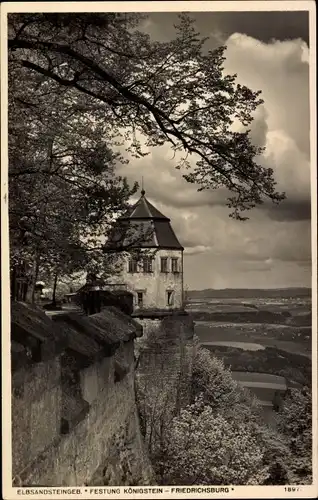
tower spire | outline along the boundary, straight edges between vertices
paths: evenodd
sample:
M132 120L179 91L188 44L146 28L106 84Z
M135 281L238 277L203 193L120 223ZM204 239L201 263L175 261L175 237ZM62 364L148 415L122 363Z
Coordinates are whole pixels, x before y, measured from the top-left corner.
M142 175L142 177L141 187L142 185L141 194L143 197L145 195L144 184L143 176Z

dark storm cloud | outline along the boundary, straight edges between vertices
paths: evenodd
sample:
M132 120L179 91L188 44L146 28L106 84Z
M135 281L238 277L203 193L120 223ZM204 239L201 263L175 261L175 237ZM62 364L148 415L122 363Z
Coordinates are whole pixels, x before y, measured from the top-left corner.
M155 187L150 186L149 190L146 192L153 196L154 200L175 208L192 208L201 207L226 206L229 194L226 189L220 188L217 190L211 190L199 191L194 187L188 185L181 180L178 187L185 190L178 193L179 192L174 191L174 187L167 184L165 192L160 192L159 197Z
M219 43L223 42L232 34L237 32L242 33L255 38L264 42L268 42L273 39L280 40L284 40L301 38L309 45L309 17L308 12L302 11L274 11L267 12L190 12L191 16L196 19L196 25L202 36L211 36L213 42L213 32L218 33ZM173 25L178 21L177 13L151 13L149 17L152 25L147 29L158 39L169 39L173 37L174 31Z
M299 200L295 199L287 199L279 205L268 205L263 207L267 210L268 215L272 220L279 221L311 221L311 203L310 199Z
M308 35L309 31L309 19L308 12L241 12L229 13L221 12L215 14L215 21L227 38L234 32L239 32L251 36L264 42L268 42L274 39L281 40L301 38L309 44L309 39ZM200 23L204 22L204 15L200 12Z

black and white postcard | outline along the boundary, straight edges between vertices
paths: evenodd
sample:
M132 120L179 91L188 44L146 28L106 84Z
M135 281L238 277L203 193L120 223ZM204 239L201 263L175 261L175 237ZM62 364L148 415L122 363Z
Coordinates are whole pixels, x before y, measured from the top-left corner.
M316 44L315 3L311 1L102 2L6 2L1 7L1 107L2 361L3 497L7 500L80 498L84 499L313 498L317 495L317 268Z

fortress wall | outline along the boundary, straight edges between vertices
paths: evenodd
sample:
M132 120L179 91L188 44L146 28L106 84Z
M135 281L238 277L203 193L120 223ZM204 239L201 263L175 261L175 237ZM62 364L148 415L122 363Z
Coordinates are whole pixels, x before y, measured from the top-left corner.
M12 419L13 471L13 485L31 486L86 485L96 484L123 485L149 484L152 480L152 471L140 432L139 421L135 401L134 378L134 335L130 318L127 318L127 329L122 313L120 317L120 324L116 324L114 311L104 311L91 317L63 317L58 320L58 324L52 321L48 324L41 311L28 315L28 306L18 304L20 309L28 319L21 326L21 315L17 314L13 319L14 323L11 329L13 350L19 351L21 360L21 345L17 341L17 337L21 338L21 327L25 333L25 338L45 344L45 339L35 332L41 320L46 327L52 329L51 334L64 339L65 346L62 352L55 352L49 360L34 361L31 356L26 355L24 365L17 365L13 370ZM112 325L112 332L107 325Z
M60 420L62 401L62 390L60 382L61 364L60 357L57 357L52 360L25 367L13 374L12 383L13 387L12 398L12 430L13 438L12 442L13 466L13 474L14 476L31 462L45 449L54 443L60 434Z
M139 357L136 375L138 402L141 412L144 416L142 424L146 442L150 450L155 450L156 444L153 440L153 416L147 413L149 408L157 407L158 426L163 425L169 425L170 419L191 401L191 385L192 363L194 352L193 342L194 326L190 317L184 314L175 314L159 319L138 319L144 330L144 337L140 338L136 344L136 356ZM162 418L160 418L160 412L162 412Z

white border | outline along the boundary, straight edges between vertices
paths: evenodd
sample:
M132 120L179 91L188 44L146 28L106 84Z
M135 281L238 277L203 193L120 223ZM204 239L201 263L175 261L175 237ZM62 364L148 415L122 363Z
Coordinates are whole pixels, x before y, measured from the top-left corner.
M9 2L1 5L1 155L1 220L2 240L1 251L2 273L2 390L2 451L3 473L3 499L12 500L27 496L31 498L120 498L162 498L212 498L220 496L231 498L315 498L318 492L317 485L318 464L317 459L317 368L317 316L317 185L317 154L316 149L317 139L316 101L316 10L314 1L268 1L193 1L112 2ZM8 13L17 12L108 12L124 11L129 12L177 12L182 10L190 12L209 11L308 11L310 16L310 123L312 234L312 300L313 322L312 354L313 402L313 485L305 486L241 486L229 487L229 492L202 493L186 492L177 493L177 488L188 488L186 487L162 487L163 493L146 493L145 490L154 489L149 487L118 488L119 493L113 495L92 493L97 489L88 487L82 488L72 487L74 494L48 494L53 488L12 488L11 427L11 381L10 358L10 317L9 266L8 221L7 202L8 198L7 117L7 30L6 17ZM45 490L47 494L40 494L40 490ZM107 487L102 487L107 492Z

